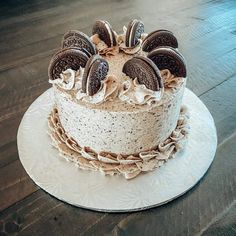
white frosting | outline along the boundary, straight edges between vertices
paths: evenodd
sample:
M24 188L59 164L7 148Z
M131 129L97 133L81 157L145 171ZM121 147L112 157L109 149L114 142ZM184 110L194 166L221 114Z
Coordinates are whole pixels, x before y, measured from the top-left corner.
M146 104L151 105L151 104L159 102L161 100L164 89L162 89L159 91L155 91L148 89L147 89L145 85L139 84L137 78L133 80L131 79L130 79L122 83L121 90L119 94L119 99L123 101L127 102L131 104L137 104L141 105Z
M58 78L54 80L49 79L49 83L58 85L61 88L66 90L70 90L73 89L77 80L80 81L81 81L82 76L83 72L83 68L81 68L77 71L75 71L71 69L68 69L64 71L60 74L60 78Z

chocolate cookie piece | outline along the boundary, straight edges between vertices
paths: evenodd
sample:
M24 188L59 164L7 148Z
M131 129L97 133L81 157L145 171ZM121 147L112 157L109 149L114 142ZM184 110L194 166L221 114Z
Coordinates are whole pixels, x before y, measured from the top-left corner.
M52 80L59 78L61 73L67 69L70 68L74 70L78 70L80 67L85 67L86 63L88 60L89 59L87 55L83 52L77 48L65 48L56 53L52 58L49 65L48 72L49 78Z
M144 39L142 47L143 51L149 52L156 48L156 47L165 46L169 46L174 48L178 48L178 42L176 38L172 32L167 30L156 30L147 35L148 36Z
M178 77L186 77L187 73L186 70L186 66L184 58L176 49L169 47L158 47L149 53L147 56L149 58L154 62L159 69L159 70L168 69L174 75Z
M98 34L99 38L106 43L108 47L112 47L117 45L116 37L114 31L113 31L111 26L107 21L99 20L97 21L96 21L93 27L92 32L93 36L94 34Z
M109 66L107 61L100 56L98 55L93 55L88 61L85 68L82 80L82 91L90 96L91 96L97 93L101 86L101 82L106 76L109 69Z
M79 31L75 30L69 30L63 37L62 44L62 48L74 47L78 47L79 48L88 52L88 55L92 55L96 54L96 47L87 35Z
M125 43L126 47L134 47L138 42L138 41L141 37L142 33L144 33L144 25L142 21L135 19L128 24L128 25L125 38Z
M129 77L133 79L137 78L139 83L144 85L149 89L156 91L161 90L159 89L163 87L163 81L159 70L155 64L149 59L143 56L136 56L126 62L123 67L122 72L129 76Z

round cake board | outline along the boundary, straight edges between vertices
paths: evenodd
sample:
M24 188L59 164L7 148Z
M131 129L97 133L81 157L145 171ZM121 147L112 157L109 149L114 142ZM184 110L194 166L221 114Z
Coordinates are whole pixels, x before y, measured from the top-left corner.
M177 153L176 157L168 161L161 167L151 172L139 175L136 179L128 180L121 176L105 176L98 172L83 170L79 169L72 163L59 156L58 150L51 145L51 139L48 134L47 118L51 110L54 103L53 90L49 89L36 99L25 113L18 130L17 140L19 155L21 161L27 173L35 183L47 192L59 199L73 205L84 208L98 211L111 212L127 212L143 210L161 205L170 201L180 196L190 189L201 179L208 169L214 158L217 145L217 138L216 131L213 119L210 113L206 107L194 93L186 89L182 103L188 107L190 115L190 131L188 141L183 151Z

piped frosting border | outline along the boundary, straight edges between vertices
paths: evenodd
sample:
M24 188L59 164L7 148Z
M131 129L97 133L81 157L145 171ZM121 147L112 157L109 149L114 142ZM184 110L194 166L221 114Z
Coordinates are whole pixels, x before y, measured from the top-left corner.
M81 148L73 138L68 136L63 128L59 118L58 112L56 108L53 109L48 118L49 134L52 139L52 145L59 150L60 155L67 160L73 162L79 169L99 171L106 175L111 175L118 174L123 175L126 179L130 179L134 178L143 172L151 171L161 166L170 159L174 157L176 153L183 149L187 140L189 132L189 116L187 108L188 107L182 106L176 128L169 137L165 141L158 145L156 149L144 152L141 152L137 155L132 155L126 156L118 154L106 153L107 152L96 153L88 147Z

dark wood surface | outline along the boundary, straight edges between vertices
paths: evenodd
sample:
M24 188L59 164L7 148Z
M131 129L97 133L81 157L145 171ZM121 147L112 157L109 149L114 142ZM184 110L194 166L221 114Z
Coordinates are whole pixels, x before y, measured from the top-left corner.
M14 1L1 1L0 16L0 146L0 235L14 234L25 235L199 235L236 235L236 95L236 0L175 0L171 1L139 0L118 1L100 0L91 1L33 0L16 0ZM205 177L190 191L183 196L163 206L142 212L118 214L99 213L74 207L59 201L39 188L33 183L24 170L18 158L16 139L17 130L22 116L31 103L50 86L47 81L47 69L50 58L58 47L63 33L70 29L78 29L90 34L94 19L105 19L111 22L115 29L120 28L132 18L139 18L144 21L147 33L155 29L166 28L173 31L179 39L180 49L185 56L188 63L188 80L187 87L194 91L206 105L212 113L216 124L218 135L218 148L214 162Z

